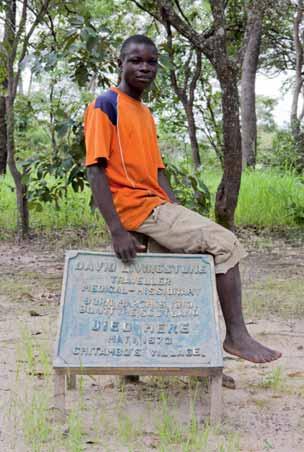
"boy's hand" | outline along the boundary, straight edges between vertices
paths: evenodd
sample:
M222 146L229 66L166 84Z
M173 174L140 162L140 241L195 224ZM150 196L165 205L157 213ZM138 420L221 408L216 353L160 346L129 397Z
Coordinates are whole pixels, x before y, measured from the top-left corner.
M139 243L135 237L131 235L128 231L124 230L119 230L118 232L112 233L112 242L115 254L124 262L129 262L136 257L136 251L145 251L145 246Z

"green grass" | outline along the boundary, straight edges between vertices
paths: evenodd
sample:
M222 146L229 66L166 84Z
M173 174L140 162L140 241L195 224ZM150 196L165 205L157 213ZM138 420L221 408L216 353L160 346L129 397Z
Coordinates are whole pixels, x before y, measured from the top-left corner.
M290 172L281 173L271 169L265 170L248 171L243 174L236 216L236 224L240 226L254 225L260 227L273 227L296 226L304 223L304 180ZM33 230L52 231L56 230L81 229L88 231L92 239L99 238L105 234L105 226L100 214L91 210L89 204L91 194L88 187L82 193L75 193L70 189L66 198L61 201L58 210L52 203L44 203L42 211L30 210L30 225ZM0 229L3 237L6 232L14 231L16 223L16 205L12 179L7 176L0 178ZM212 194L213 202L218 184L221 176L219 170L209 170L205 176L205 180Z
M275 279L270 277L262 281L256 283L249 288L245 288L244 293L244 310L247 317L258 319L273 316L285 319L298 318L302 319L304 316L304 309L302 300L302 296L304 288L303 278L290 278L287 280Z
M240 226L245 226L254 225L260 227L289 226L296 226L300 224L304 224L304 179L288 171L282 172L270 169L264 170L249 171L243 172L236 215L236 224ZM221 175L220 171L214 172L206 172L205 181L212 195L213 203L215 198L217 187L220 181Z
M42 210L38 211L34 209L30 209L30 226L34 229L44 229L48 230L72 228L92 228L104 231L104 223L101 217L98 213L91 210L90 205L90 191L87 187L83 192L76 193L69 188L67 197L61 200L59 204L59 209L56 209L55 205L49 202L44 204ZM16 224L16 202L14 188L12 178L8 175L0 178L0 209L1 213L0 222L0 227L9 230L14 229Z
M284 377L283 372L281 367L276 367L269 373L264 376L262 383L262 387L267 389L271 389L275 391L280 391L284 390L285 387L286 389L286 382Z
M285 226L294 226L300 223L304 224L304 181L290 172L280 173L270 170L264 171L246 172L242 178L241 188L238 205L236 213L236 223L239 225L254 225L262 227Z
M17 348L17 356L18 370L14 389L8 411L9 423L15 425L13 443L21 442L26 450L37 452L51 451L81 452L89 449L89 444L95 445L94 450L100 450L99 445L106 451L119 450L142 450L144 438L150 438L155 449L161 452L179 451L188 452L203 450L214 452L239 452L239 433L224 432L220 427L210 427L208 423L202 425L197 417L195 408L199 390L198 384L193 391L189 383L189 414L187 422L176 419L178 411L171 389L164 390L160 379L154 389L156 393L160 393L160 400L154 399L154 409L149 409L144 419L132 410L132 401L128 400L124 391L119 395L115 405L110 405L105 409L102 391L88 394L89 387L83 388L84 377L77 377L77 392L72 404L68 403L67 416L64 422L58 419L51 407L53 403L52 367L49 353L38 339L34 339L27 328L20 326L21 336ZM145 424L148 416L151 422L151 430L147 431ZM87 400L96 397L95 403L88 405ZM39 371L42 376L39 381L36 376ZM71 399L71 394L67 391L67 399ZM22 384L22 391L18 390ZM147 403L143 399L142 404Z

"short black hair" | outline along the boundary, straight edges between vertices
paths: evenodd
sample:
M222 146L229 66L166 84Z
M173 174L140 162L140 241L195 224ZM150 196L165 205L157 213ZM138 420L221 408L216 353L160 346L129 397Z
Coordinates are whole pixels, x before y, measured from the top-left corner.
M120 51L120 60L124 60L128 48L132 43L139 44L143 44L151 46L155 48L155 49L157 53L157 48L154 42L148 37L144 35L138 34L137 35L133 35L126 39L122 44Z

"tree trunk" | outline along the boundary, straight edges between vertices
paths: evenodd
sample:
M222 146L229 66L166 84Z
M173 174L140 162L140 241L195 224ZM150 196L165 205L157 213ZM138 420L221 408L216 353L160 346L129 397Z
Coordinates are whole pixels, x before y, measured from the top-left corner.
M237 77L236 72L232 69L229 71L221 71L218 75L221 87L222 93L223 125L224 157L224 168L223 175L216 194L215 214L217 222L229 229L234 230L234 215L237 204L242 172L242 162L241 139L239 115L239 103Z
M222 99L223 125L224 168L222 178L217 190L215 208L215 216L218 223L231 230L234 230L234 215L237 204L240 186L242 170L242 150L239 111L238 76L238 71L235 62L229 58L227 44L227 39L225 25L225 18L223 1L215 0L211 4L211 8L214 21L214 25L217 30L215 39L209 52L210 61L214 66L221 87Z
M8 47L6 65L7 71L7 83L8 87L5 99L6 117L7 141L7 164L14 180L16 190L17 212L17 229L23 238L27 237L29 230L29 217L27 199L27 188L22 182L22 175L17 168L15 156L15 144L14 131L15 127L14 114L14 103L16 95L16 88L18 84L18 76L15 76L14 67L15 58L14 51L14 45L16 37L16 0L12 0L6 7L5 28L5 34L7 37L7 45Z
M201 165L201 161L199 151L199 147L197 139L196 128L196 126L193 111L193 107L190 103L186 103L185 102L184 107L186 114L188 126L188 132L190 140L192 153L192 157L194 165L196 169Z
M201 74L201 53L196 50L197 61L195 70L189 84L190 71L189 70L192 58L192 51L191 51L187 60L184 64L184 86L179 86L175 70L174 54L172 36L171 27L164 12L162 11L167 33L167 37L168 55L171 63L170 76L172 86L176 94L182 103L185 111L188 125L188 133L190 140L193 164L196 169L201 165L201 161L199 151L199 147L196 132L197 132L193 110L195 89L199 78Z
M5 98L4 96L0 96L0 175L4 174L6 173L7 155L7 140L6 119L6 113Z
M304 133L301 129L301 121L303 118L304 106L302 112L299 116L298 110L299 104L299 99L304 82L303 75L304 51L303 47L304 43L302 42L300 29L303 17L304 7L303 0L299 0L293 26L293 38L296 54L296 71L292 102L290 119L291 123L291 127L295 148L297 152L297 165L298 169L304 169L304 152L303 148L304 144Z
M6 98L7 126L7 136L8 166L14 180L16 190L17 212L17 229L22 238L27 238L29 231L29 217L27 197L27 189L26 185L22 183L22 175L19 171L16 164L15 157L14 127L14 100L9 94Z
M222 95L223 123L224 167L224 173L216 195L215 215L218 222L229 229L234 229L234 213L237 205L242 169L242 160L241 137L239 115L238 77L236 61L229 57L225 18L225 2L221 0L214 0L209 2L213 18L212 27L212 32L198 33L184 17L179 15L174 8L176 3L171 0L155 0L159 10L153 9L152 15L163 23L165 16L167 22L174 26L177 31L191 42L194 48L205 54L215 69L221 86ZM147 12L152 12L147 8Z
M262 13L260 8L254 8L250 10L249 9L247 27L247 43L242 67L241 88L241 120L242 142L242 152L243 168L248 166L254 168L256 163L257 129L256 106L255 86L262 32Z
M50 118L50 131L51 135L52 151L52 160L55 161L57 156L57 146L55 128L54 106L53 104L54 96L54 91L56 80L52 79L51 78L50 89L50 93L49 100L50 110L49 114Z

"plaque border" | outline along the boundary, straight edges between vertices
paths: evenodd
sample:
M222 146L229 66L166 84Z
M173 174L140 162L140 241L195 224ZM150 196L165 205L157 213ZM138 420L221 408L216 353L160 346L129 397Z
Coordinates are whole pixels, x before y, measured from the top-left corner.
M218 361L222 364L218 366L203 366L199 367L195 366L157 366L144 365L137 367L117 366L113 367L107 366L80 366L67 363L59 354L59 350L63 321L64 302L66 297L68 272L70 260L71 260L82 254L89 255L99 255L115 257L118 259L113 252L82 250L67 250L65 253L65 260L60 301L60 311L57 323L57 332L53 356L53 368L57 371L66 373L67 371L71 374L92 374L115 375L126 375L133 373L140 375L197 375L206 376L218 373L218 371L223 369L223 355L221 346L218 310L218 296L216 288L216 284L214 268L214 262L212 256L207 254L158 253L137 253L137 256L150 257L154 258L161 257L180 257L188 259L195 257L206 261L210 266L211 289L214 295L214 300L212 300L212 312L214 317L216 345L219 351Z

